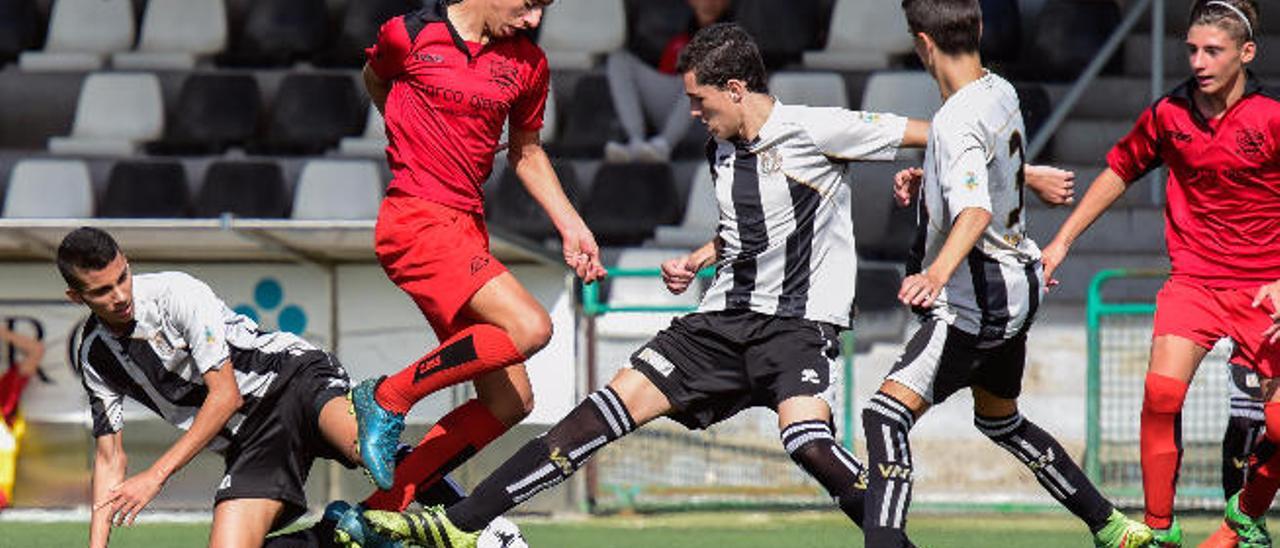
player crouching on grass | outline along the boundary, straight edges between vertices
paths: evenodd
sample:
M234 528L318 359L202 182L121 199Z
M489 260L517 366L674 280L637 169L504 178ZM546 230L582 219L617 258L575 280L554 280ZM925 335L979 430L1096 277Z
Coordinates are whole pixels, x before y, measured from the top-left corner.
M862 416L870 471L864 527L867 548L895 548L910 545L905 532L912 487L913 460L907 433L924 412L964 387L971 387L974 403L974 423L980 431L1023 462L1052 496L1088 526L1097 547L1126 548L1145 546L1152 541L1152 530L1118 512L1089 481L1054 438L1019 413L1017 403L1025 363L1026 335L1041 299L1043 285L1039 249L1026 235L1023 205L1025 131L1016 94L1010 83L983 68L979 52L982 15L978 0L903 0L902 4L919 58L937 82L945 101L931 124L923 169L899 172L895 184L900 204L919 197L919 233L898 298L919 313L921 324L880 388L864 408Z

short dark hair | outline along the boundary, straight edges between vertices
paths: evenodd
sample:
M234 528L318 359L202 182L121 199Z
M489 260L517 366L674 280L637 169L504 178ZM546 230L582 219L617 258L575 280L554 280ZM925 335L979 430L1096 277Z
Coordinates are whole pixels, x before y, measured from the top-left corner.
M1219 4L1211 0L1196 0L1191 13L1188 28L1198 25L1211 25L1222 29L1228 33L1241 45L1248 42L1255 41L1255 37L1261 31L1258 27L1260 12L1258 3L1254 0L1220 0ZM1227 4L1237 9L1239 13L1221 4ZM1244 13L1245 19L1241 19L1240 13Z
M120 248L112 236L103 230L91 227L80 227L64 237L57 251L56 261L59 272L71 289L82 289L82 283L77 274L77 270L99 270L105 268L120 252Z
M743 81L750 92L768 93L764 63L756 42L746 30L734 23L716 23L698 31L680 54L676 69L681 75L692 70L699 85L710 85L723 89L733 79Z
M913 36L920 32L929 36L942 52L949 55L975 53L979 51L981 32L982 13L979 0L902 0L902 8L905 14L909 29Z

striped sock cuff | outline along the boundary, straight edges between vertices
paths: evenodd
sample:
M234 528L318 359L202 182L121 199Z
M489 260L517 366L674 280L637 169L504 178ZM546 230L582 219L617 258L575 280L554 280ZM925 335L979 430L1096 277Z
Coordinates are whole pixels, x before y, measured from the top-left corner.
M904 429L909 430L913 427L915 419L914 415L908 407L894 398L882 392L877 392L870 400L867 405L867 409L880 415L893 422L900 424Z
M809 442L817 440L831 440L834 444L834 434L828 422L817 420L811 420L797 422L789 425L781 431L780 436L787 454L794 455L797 450Z
M1022 426L1024 422L1023 416L1016 411L1014 414L1004 417L991 418L974 415L974 423L978 430L989 438L1002 438L1014 432Z
M611 387L607 386L591 394L587 397L596 407L607 423L612 434L611 439L617 439L633 431L635 427L634 422L621 399Z

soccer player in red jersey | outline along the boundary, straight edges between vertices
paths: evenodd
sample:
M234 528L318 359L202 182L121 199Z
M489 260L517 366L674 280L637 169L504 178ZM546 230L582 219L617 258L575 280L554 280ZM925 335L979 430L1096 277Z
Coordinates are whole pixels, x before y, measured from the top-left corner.
M384 114L388 139L387 157L394 176L380 210L375 233L375 251L388 277L414 300L439 339L441 345L394 375L361 383L352 392L359 426L360 452L376 485L383 490L364 503L373 508L399 508L413 497L414 486L432 482L526 417L534 401L523 361L547 344L553 327L546 311L489 251L481 186L490 173L505 123L510 125L508 158L515 172L561 233L565 263L587 284L605 275L594 237L567 199L539 139L550 75L544 53L520 31L537 27L550 0L428 0L421 10L391 19L382 26L376 44L369 48L363 77L374 105ZM394 458L405 413L418 401L436 390L464 381L473 381L478 397L442 417L395 472Z
M0 375L0 459L11 459L8 463L0 462L0 510L10 506L12 496L14 467L18 448L17 434L15 430L18 417L18 409L21 396L30 379L36 374L45 353L45 347L38 339L11 331L0 324L0 343L6 343L20 351L21 358L10 364L10 368Z
M1245 67L1258 55L1254 36L1258 19L1257 0L1199 0L1193 8L1186 40L1193 77L1143 112L1133 129L1107 155L1108 168L1099 176L1043 253L1046 278L1050 278L1065 258L1071 245L1131 184L1163 163L1171 170L1167 184L1166 239L1172 267L1171 276L1157 296L1152 348L1141 415L1141 455L1147 523L1157 531L1159 546L1181 546L1181 532L1172 513L1181 452L1179 434L1180 413L1190 381L1202 359L1220 338L1231 338L1237 345L1230 361L1256 371L1264 384L1266 435L1272 442L1280 441L1280 396L1275 395L1276 378L1280 373L1280 345L1276 338L1280 285L1280 150L1280 93L1264 88ZM1261 518L1280 482L1280 456L1261 464L1242 490L1228 502L1228 524L1239 536L1240 546L1271 546Z

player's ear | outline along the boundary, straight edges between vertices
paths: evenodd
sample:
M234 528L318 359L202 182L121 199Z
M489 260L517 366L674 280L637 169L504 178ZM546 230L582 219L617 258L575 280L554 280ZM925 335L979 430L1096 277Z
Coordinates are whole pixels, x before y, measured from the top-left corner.
M65 295L67 296L68 300L76 304L84 304L83 299L80 294L77 290L68 287L65 291Z
M1248 64L1252 62L1256 56L1257 46L1256 42L1251 40L1245 42L1241 47L1241 60L1243 64Z

